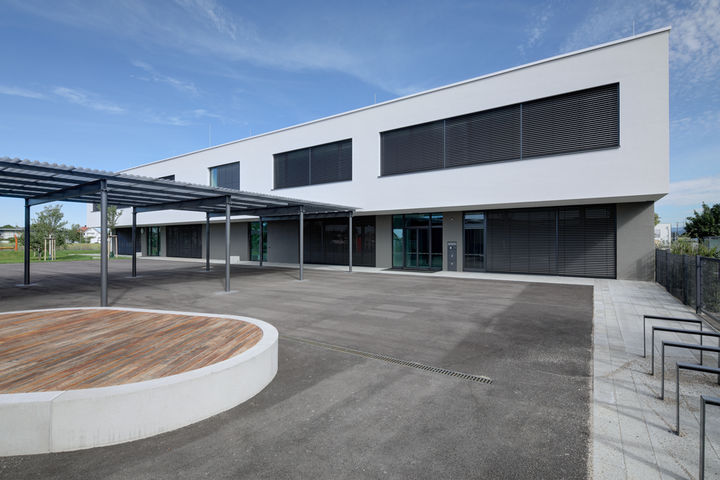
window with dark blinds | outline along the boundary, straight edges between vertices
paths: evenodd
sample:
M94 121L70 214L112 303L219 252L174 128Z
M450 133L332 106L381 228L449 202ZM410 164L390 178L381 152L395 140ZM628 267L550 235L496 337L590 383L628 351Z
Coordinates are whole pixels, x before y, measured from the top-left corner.
M343 181L352 179L352 139L281 153L274 155L274 185L276 189Z
M444 167L444 120L381 133L381 141L382 175L390 175L395 174L439 169Z
M619 146L619 85L614 84L527 102L522 105L522 157L526 158Z
M612 84L455 117L393 130L381 132L381 176L465 166L614 147L619 146L619 84Z
M493 272L552 274L601 278L616 278L616 205L599 205L528 209L486 211L487 239L486 270Z
M219 187L240 190L240 166L239 162L235 162L227 164L213 167L210 168L210 185L214 187Z

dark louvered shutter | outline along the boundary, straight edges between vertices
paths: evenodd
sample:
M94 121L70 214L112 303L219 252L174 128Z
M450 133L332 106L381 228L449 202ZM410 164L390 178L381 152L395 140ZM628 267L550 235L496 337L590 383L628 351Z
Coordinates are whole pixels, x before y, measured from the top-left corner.
M445 140L446 144L446 167L459 166L515 159L520 158L520 105L513 105L446 120Z
M486 213L487 228L486 235L487 248L486 263L486 267L487 271L496 272L510 272L510 254L511 250L510 245L510 226L509 213L506 211L491 211Z
M290 152L274 155L274 170L275 188L282 188L308 185L309 181L309 149L303 149Z
M528 220L528 273L543 274L557 274L556 227L556 209L534 209L529 211Z
M556 216L555 209L519 209L517 210L493 211L487 213L487 270L497 272L551 274L556 274Z
M613 84L523 103L522 108L522 157L526 158L619 146L619 84Z
M582 207L563 207L559 209L558 224L558 273L562 275L608 278L616 278L616 238L615 205L601 205Z
M167 257L202 258L202 242L201 238L202 228L200 225L182 225L180 226L168 226L166 229L166 239Z
M310 149L310 184L317 184L333 182L352 179L352 144L350 140L338 142L314 147Z
M240 189L240 166L239 162L227 164L214 167L217 182L216 186L226 188L238 190Z
M388 175L430 170L443 168L444 162L443 121L438 121L381 133L382 164L381 169L382 175Z

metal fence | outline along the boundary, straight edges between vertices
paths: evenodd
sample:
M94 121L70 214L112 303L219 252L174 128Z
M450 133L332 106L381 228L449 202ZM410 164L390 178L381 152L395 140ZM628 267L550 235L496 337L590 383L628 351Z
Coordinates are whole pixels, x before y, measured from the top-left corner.
M671 254L669 250L656 250L656 282L664 286L667 291L687 305L694 307L697 312L702 312L720 321L720 259L696 256Z

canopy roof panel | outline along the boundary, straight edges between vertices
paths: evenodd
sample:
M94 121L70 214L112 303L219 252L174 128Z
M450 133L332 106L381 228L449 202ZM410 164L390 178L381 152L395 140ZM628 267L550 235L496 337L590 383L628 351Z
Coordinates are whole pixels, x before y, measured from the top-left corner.
M205 212L213 216L225 216L227 199L230 201L232 215L248 215L268 217L295 214L301 209L308 214L336 214L340 212L352 213L356 210L352 207L314 202L297 199L173 181L106 171L24 160L0 157L0 196L27 199L29 206L55 201L66 201L95 204L100 202L102 187L107 190L108 203L122 208L135 207L137 212L174 209Z

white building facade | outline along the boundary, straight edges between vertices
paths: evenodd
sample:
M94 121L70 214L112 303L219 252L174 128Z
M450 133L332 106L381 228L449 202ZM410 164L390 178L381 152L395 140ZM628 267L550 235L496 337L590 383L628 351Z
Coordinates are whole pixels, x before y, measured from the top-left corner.
M305 262L343 264L348 262L348 241L352 242L354 264L388 268L441 269L565 275L648 280L653 277L654 202L666 194L669 186L669 130L668 29L663 29L249 138L128 169L124 173L236 188L241 190L356 207L352 239L348 234L347 218L309 218L304 225ZM204 214L181 211L138 214L138 225L144 228L137 248L145 255L204 257ZM264 259L270 262L298 262L298 220L264 218ZM231 256L238 260L258 260L258 218L233 218ZM222 226L210 226L210 258L224 258ZM132 218L129 209L120 217L118 235L125 239ZM98 213L88 210L88 225L99 225Z

